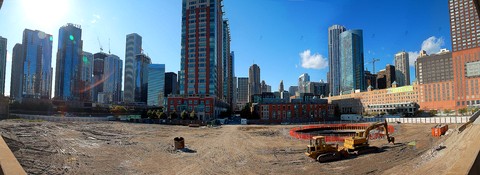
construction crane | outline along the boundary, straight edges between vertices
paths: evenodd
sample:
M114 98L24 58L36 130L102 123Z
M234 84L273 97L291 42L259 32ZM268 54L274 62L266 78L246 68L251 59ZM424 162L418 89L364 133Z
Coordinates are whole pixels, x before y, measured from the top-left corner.
M373 59L366 64L370 64L371 63L373 68L372 71L373 69L372 74L375 74L375 62L381 61L379 59L371 58Z
M102 52L103 52L103 48L98 36L97 35L97 40L99 44L100 50Z

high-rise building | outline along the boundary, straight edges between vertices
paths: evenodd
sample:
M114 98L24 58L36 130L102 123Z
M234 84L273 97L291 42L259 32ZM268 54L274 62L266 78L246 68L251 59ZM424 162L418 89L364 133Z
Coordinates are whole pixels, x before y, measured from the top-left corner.
M261 93L266 92L267 92L267 85L265 81L263 79L261 82L261 86L260 84L261 88Z
M23 78L20 77L23 77L23 65L25 57L24 58L23 48L22 44L17 43L13 48L12 57L11 81L10 88L10 98L11 98L16 101L21 101L22 97Z
M329 91L329 84L322 81L318 82L308 82L306 85L306 92L304 93L312 93L314 95L322 96L324 97L328 97Z
M221 94L221 97L227 101L227 103L231 104L231 95L229 91L232 85L231 84L233 80L230 79L234 78L229 74L233 72L230 69L231 56L230 47L230 32L228 20L223 19L222 24L222 56L221 69L221 74L219 74L219 79L221 76L221 81L218 81L219 85L222 89L219 93Z
M134 33L126 35L126 40L125 61L125 65L124 92L124 101L127 102L134 102L135 100L135 85L136 81L135 78L135 74L136 70L134 69L138 66L135 65L136 61L136 57L137 55L142 53L142 37L138 34Z
M233 51L227 56L229 56L227 60L227 70L228 70L226 75L227 85L226 93L227 99L227 103L229 103L232 110L235 105L237 103L233 100L235 100L235 95L236 87L235 85L236 83L234 79L235 79L235 73L234 66L235 68L234 59L234 53Z
M92 101L92 93L93 79L93 75L94 57L92 53L86 52L84 51L82 54L82 60L80 63L81 76L80 77L80 86L84 87L80 90L80 100L83 101Z
M340 34L340 57L341 67L340 65L341 73L341 83L340 87L342 94L347 94L357 90L364 91L366 90L364 75L364 63L363 40L363 30L348 30Z
M295 95L298 91L298 86L291 86L290 85L289 90L290 95Z
M396 81L398 85L399 86L403 86L410 85L410 75L409 58L409 54L406 52L403 51L396 54L394 59L396 71Z
M260 74L260 69L258 65L254 64L251 66L250 66L249 70L248 87L249 85L248 92L248 99L250 103L251 98L251 96L257 94L261 94Z
M222 85L222 69L223 64L222 55L223 51L222 47L223 33L223 14L221 0L204 0L200 1L194 0L182 0L182 10L181 63L181 70L179 75L180 85L180 94L190 95L199 94L204 94L215 95L219 98L223 97L220 92L223 88L218 84Z
M148 91L148 81L149 69L148 65L151 64L151 60L147 55L143 54L138 54L137 56L136 54L134 65L135 65L133 74L135 82L134 83L134 101L137 102L142 102L146 104L148 99L147 95Z
M118 56L111 54L110 54L105 58L104 63L104 77L105 81L103 83L103 93L105 96L105 102L108 103L115 103L120 102L122 101L121 97L122 77L123 62L122 61Z
M228 29L228 26L224 27L223 10L222 0L182 0L181 58L179 76L179 83L180 95L169 97L167 102L168 104L167 108L168 112L173 111L183 111L195 114L199 120L207 121L216 118L221 112L226 111L229 105L226 103L224 89L224 78L225 76L224 67L227 63L223 60L229 51L229 36L225 40L224 35L229 35L223 30ZM182 104L186 102L193 102L187 106ZM223 45L226 40L227 45Z
M281 80L279 87L279 92L283 92L284 91L284 87L283 80Z
M375 86L379 89L382 89L391 88L393 83L394 83L396 78L396 74L395 67L392 65L387 64L385 69L380 70L377 75L377 81L376 79L377 85Z
M164 91L166 77L165 79L165 65L163 64L149 64L148 67L148 94L147 105L150 106L164 106L164 97L165 92Z
M94 54L94 72L93 70L94 77L93 95L93 101L100 103L104 103L109 104L119 102L121 101L122 74L123 64L122 60L117 56L112 54L108 54L102 52Z
M237 100L237 104L240 105L240 109L247 103L249 102L249 94L248 96L249 82L248 77L238 77L238 81Z
M479 84L480 76L480 53L480 31L478 27L480 24L479 16L477 12L478 8L475 4L473 0L449 0L449 7L451 30L451 40L453 52L452 51L453 70L454 98L456 102L455 107L457 109L480 104L480 82Z
M71 24L70 23L59 28L59 35L57 57L56 64L55 87L55 98L65 100L80 100L81 95L87 87L83 84L81 80L82 70L81 66L83 61L82 54L83 47L82 34L82 30L79 25Z
M98 102L98 97L99 93L103 92L104 73L104 63L105 59L108 55L108 54L101 52L94 54L94 60L93 79L94 84L92 88L92 101L97 102Z
M418 95L420 104L423 109L453 109L455 104L454 93L453 81L454 75L453 77L452 53L448 51L444 50L444 51L436 54L432 54L428 56L419 57L416 62L416 67L417 81L420 87Z
M165 75L165 84L164 93L164 97L168 97L169 94L177 94L178 88L177 84L178 84L177 78L177 74L173 72L166 72Z
M341 64L340 59L340 34L346 30L347 29L343 26L338 25L334 25L328 28L328 48L329 68L329 72L327 77L329 85L329 91L331 95L335 96L340 94L340 81L341 73L340 68Z
M52 76L53 68L51 67L52 53L52 45L53 39L52 35L46 33L41 31L25 29L23 33L23 39L22 43L23 49L23 68L22 93L23 98L47 99L51 99L52 83Z
M303 73L305 74L300 75L298 79L298 89L299 93L306 93L307 91L307 85L309 81L310 83L310 77L307 73Z
M6 70L7 44L7 39L0 36L0 95L3 96L5 92L5 80Z

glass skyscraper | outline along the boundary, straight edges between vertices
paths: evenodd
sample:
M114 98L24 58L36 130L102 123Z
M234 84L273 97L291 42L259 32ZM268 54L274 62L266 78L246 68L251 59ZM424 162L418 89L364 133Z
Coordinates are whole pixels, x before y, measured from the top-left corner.
M125 79L124 86L124 101L127 102L134 102L135 100L135 84L136 82L135 77L136 79L135 72L138 70L135 70L137 66L135 65L136 61L136 57L137 55L142 53L142 37L135 33L133 33L126 36L126 40L125 61L125 76L124 81Z
M163 106L164 102L164 97L165 77L165 65L163 64L149 64L148 67L148 94L147 105L150 106Z
M93 69L94 63L93 54L88 52L83 52L82 57L81 66L81 75L80 79L81 81L81 85L84 87L81 92L82 92L80 98L81 101L93 101L92 96L93 76Z
M108 54L101 52L94 54L93 80L92 92L93 100L94 102L103 103L115 103L122 101L121 96L123 61L117 56L112 54Z
M23 45L18 43L13 47L12 60L11 78L10 91L10 98L14 99L16 101L21 101L22 97L23 71L24 56L23 55Z
M59 38L56 65L55 88L55 98L65 100L79 100L82 95L88 87L81 80L82 70L81 66L82 66L83 57L82 59L83 41L81 40L82 34L82 30L79 25L71 24L70 23L59 28Z
M7 45L7 39L0 36L0 95L2 95L3 97L5 90L5 83L6 65Z
M329 73L327 78L328 80L330 93L334 96L339 95L340 89L340 78L341 80L340 67L341 64L340 59L340 34L346 30L347 29L343 26L338 25L334 25L328 28L328 46L329 68Z
M348 30L340 34L340 60L341 64L340 69L341 81L340 88L342 93L345 94L351 93L357 90L363 91L366 90L364 76L364 63L363 40L363 34L362 30Z
M148 78L148 65L151 64L151 60L147 55L143 54L136 55L134 66L135 64L134 75L134 81L135 79L134 86L134 101L137 102L143 102L147 103L147 98Z
M41 31L25 29L23 33L23 54L24 58L23 62L22 89L22 95L24 98L51 99L52 81L52 76L53 68L51 67L52 51L52 45L53 39L52 35L46 33Z
M103 65L104 67L103 73L104 73L103 77L104 81L103 83L103 87L104 103L114 103L119 102L123 99L121 99L122 75L123 63L121 59L117 56L112 54L110 54L105 57Z

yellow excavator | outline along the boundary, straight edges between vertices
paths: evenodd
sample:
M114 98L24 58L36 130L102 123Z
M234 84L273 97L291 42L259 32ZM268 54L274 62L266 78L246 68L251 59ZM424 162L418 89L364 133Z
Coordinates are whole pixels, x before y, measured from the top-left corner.
M339 147L338 144L327 144L325 141L325 137L323 136L314 136L310 141L310 145L307 145L307 149L305 153L308 157L315 159L320 162L328 162L342 159L344 157L348 156L348 154L343 147Z
M371 125L364 130L356 133L356 136L344 139L344 147L334 144L326 144L324 136L316 136L312 137L305 153L309 157L315 159L320 162L328 162L342 159L347 157L351 154L355 154L357 155L377 150L378 148L374 147L370 147L368 143L369 136L369 132L372 130L383 126L388 142L394 143L394 137L391 137L388 133L388 126L386 121L384 122L378 122Z
M368 127L363 131L356 132L356 136L350 137L345 139L344 142L344 147L349 153L352 152L356 154L359 154L374 151L377 149L374 147L370 147L368 142L370 134L370 130L371 131L378 128L383 127L388 143L393 143L394 145L395 138L389 135L388 130L388 125L386 121L382 122L378 122L373 124Z

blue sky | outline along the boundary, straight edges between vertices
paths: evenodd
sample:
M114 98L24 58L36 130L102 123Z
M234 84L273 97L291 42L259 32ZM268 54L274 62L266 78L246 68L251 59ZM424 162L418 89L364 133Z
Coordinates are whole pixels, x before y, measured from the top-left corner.
M297 83L298 76L303 73L308 73L313 81L326 80L328 60L327 31L330 25L339 24L351 29L364 29L364 42L365 62L374 58L381 59L376 64L376 71L384 68L386 64L393 64L393 55L399 51L405 50L413 55L423 48L430 53L435 53L441 48L451 49L448 4L447 0L404 0L400 1L344 0L333 1L327 0L224 0L225 17L229 19L232 39L231 50L235 52L235 70L238 77L248 77L248 69L254 62L261 67L261 79L272 85L272 90L277 90L280 80L284 81L286 88ZM93 53L100 51L98 39L106 52L110 50L124 60L125 54L125 36L130 33L139 33L143 38L143 49L152 59L153 63L166 64L166 71L179 71L180 62L181 0L163 0L159 1L141 0L136 1L118 0L44 0L42 4L37 0L6 0L0 11L0 35L8 39L7 73L6 80L6 95L10 92L11 52L15 43L21 43L24 28L41 30L54 36L52 67L55 67L59 28L68 23L80 24L83 30L84 50ZM367 64L366 69L371 70L373 65ZM411 66L412 81L414 76L414 70Z

